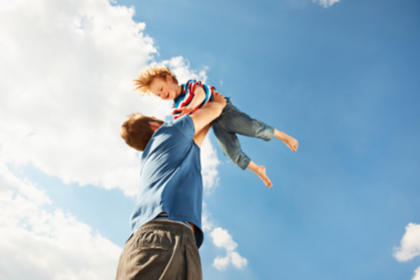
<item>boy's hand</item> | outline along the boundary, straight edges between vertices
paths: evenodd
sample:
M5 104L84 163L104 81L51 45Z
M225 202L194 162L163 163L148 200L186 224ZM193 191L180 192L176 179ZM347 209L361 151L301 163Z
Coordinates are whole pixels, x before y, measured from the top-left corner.
M189 114L194 111L192 108L185 107L180 110L182 110L180 116L182 116L186 114Z

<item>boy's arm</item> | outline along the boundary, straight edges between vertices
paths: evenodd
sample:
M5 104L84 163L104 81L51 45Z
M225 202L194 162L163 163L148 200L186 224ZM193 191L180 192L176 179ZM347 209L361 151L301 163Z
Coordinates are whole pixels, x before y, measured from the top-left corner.
M196 135L204 128L220 115L222 111L226 104L226 100L224 96L219 94L217 96L215 93L213 102L210 102L206 104L201 108L194 112L191 116L193 122Z
M195 109L203 102L206 96L206 94L204 90L201 86L197 86L194 91L194 95L191 101L185 108L194 110Z
M210 101L212 93L210 91L206 91L202 86L200 82L196 82L196 83L193 87L193 96L189 104L182 108L181 111L181 116L185 114L189 114L194 112L199 109L200 106L203 106Z

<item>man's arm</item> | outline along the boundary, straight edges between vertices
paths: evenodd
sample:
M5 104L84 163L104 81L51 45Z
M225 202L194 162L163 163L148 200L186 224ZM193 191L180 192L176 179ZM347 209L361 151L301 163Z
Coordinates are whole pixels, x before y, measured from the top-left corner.
M204 140L211 126L209 123L208 125L201 130L197 133L196 133L194 137L194 141L200 148Z
M226 100L224 96L219 94L215 94L213 101L206 104L201 108L194 112L191 116L193 122L196 135L204 128L220 115L224 108L226 104Z

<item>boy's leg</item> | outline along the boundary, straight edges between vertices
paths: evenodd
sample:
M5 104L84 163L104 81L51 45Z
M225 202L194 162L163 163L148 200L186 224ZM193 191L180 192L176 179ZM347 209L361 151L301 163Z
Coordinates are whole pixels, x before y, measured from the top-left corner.
M216 136L218 143L225 155L229 157L232 161L242 169L246 169L247 168L257 174L267 187L271 187L272 184L266 173L265 167L258 165L251 161L247 155L242 152L239 141L237 137L234 133L227 132L222 123L217 121L212 123L213 130Z
M229 157L232 161L242 169L246 169L249 165L250 159L241 149L239 140L237 136L233 133L229 132L223 127L223 123L219 122L220 121L216 121L211 124L219 145L225 155Z
M283 142L294 152L296 152L298 148L298 140L293 137L287 134L282 131L275 129L274 137L275 137Z
M260 138L269 141L273 136L278 139L285 143L293 152L296 152L298 148L298 141L294 138L289 135L270 126L258 120L252 118L246 114L237 109L233 104L229 103L226 107L222 114L221 118L225 125L228 131L241 134L246 136Z
M228 107L223 112L223 121L226 127L229 132L237 133L246 136L259 138L269 142L274 135L275 130L272 126L268 125L261 121L252 118L248 115L242 112L236 108L233 104L229 103L226 107Z
M267 176L265 167L260 165L258 165L252 161L251 161L248 166L248 170L249 169L258 175L259 177L267 187L271 187L272 185L272 183L268 176Z

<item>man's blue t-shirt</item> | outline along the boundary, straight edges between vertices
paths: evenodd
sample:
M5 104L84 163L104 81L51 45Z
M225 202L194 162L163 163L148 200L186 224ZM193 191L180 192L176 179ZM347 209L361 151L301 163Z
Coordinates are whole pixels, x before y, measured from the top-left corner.
M195 143L193 139L195 133L194 129L193 122L190 116L187 115L174 121L165 123L153 134L141 156L140 186L137 199L136 205L130 219L131 228L133 233L140 227L154 218L162 212L167 212L170 219L185 222L192 222L198 229L196 232L196 243L199 248L203 240L203 234L201 228L202 196L203 187L202 182L200 158L200 149Z

